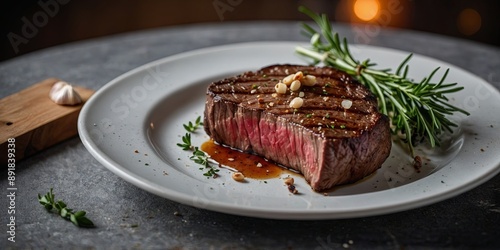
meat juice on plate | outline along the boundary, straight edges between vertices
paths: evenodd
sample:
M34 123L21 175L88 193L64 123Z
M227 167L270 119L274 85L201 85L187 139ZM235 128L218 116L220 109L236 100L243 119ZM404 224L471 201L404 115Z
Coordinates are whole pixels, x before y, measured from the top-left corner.
M209 140L201 145L201 150L208 154L213 160L222 165L236 170L242 173L246 177L256 179L264 179L277 178L287 170L273 163L266 160L259 156L243 152L214 143L213 140Z

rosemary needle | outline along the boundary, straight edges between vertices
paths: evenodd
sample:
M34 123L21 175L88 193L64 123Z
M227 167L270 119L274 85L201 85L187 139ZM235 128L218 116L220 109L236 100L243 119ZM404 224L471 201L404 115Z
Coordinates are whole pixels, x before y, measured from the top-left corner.
M391 125L392 133L401 135L408 146L412 157L414 153L414 145L426 139L432 147L440 145L440 134L444 131L452 132L452 127L458 126L446 117L458 112L468 115L470 114L466 111L448 103L448 99L445 94L457 92L463 89L455 83L446 83L445 79L449 71L448 68L437 83L432 80L439 68L434 70L426 77L419 82L415 82L407 77L409 70L408 63L412 56L411 54L402 61L394 73L389 69L375 69L376 64L367 59L361 62L355 59L350 52L346 38L341 39L337 33L333 32L328 17L324 14L319 15L306 8L301 6L299 11L309 16L319 26L319 31L304 23L303 27L305 32L310 36L312 48L297 47L295 52L312 59L314 64L322 63L346 72L368 88L377 97L380 111L391 119Z

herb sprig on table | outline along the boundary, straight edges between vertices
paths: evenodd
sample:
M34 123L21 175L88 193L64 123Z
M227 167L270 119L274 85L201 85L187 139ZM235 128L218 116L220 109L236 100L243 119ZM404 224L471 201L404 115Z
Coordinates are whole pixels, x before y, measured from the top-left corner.
M300 7L299 11L311 17L319 27L319 31L304 23L303 27L305 32L311 37L311 48L297 47L295 51L306 57L313 59L314 64L322 63L346 72L361 83L370 89L373 94L378 98L380 112L389 116L391 123L392 132L401 136L408 146L412 157L414 153L414 144L427 139L432 147L440 145L440 134L444 131L452 132L452 127L458 126L446 117L458 112L468 115L470 114L466 111L448 103L447 94L457 92L463 89L455 83L448 83L444 82L449 71L447 69L438 82L432 80L439 68L435 69L426 77L419 82L415 82L408 78L409 67L408 63L412 56L411 54L402 61L394 73L389 69L375 69L376 64L367 59L363 61L356 60L349 50L348 43L346 38L341 39L338 33L333 32L328 17L324 14L319 15L304 7Z
M50 212L55 208L58 214L63 218L71 221L75 225L81 227L95 227L92 221L85 216L86 215L86 211L79 211L73 212L73 209L68 208L64 202L60 200L56 201L53 192L52 187L46 195L42 196L38 193L38 199L40 204L42 205Z
M218 169L216 169L209 164L209 157L202 151L197 147L193 146L191 140L191 133L195 132L199 127L203 125L201 121L201 116L198 116L194 123L190 121L186 124L183 124L183 127L188 131L182 138L182 143L177 143L177 146L181 147L184 150L193 150L193 155L189 158L196 163L205 167L199 170L207 170L204 174L204 176L216 178L217 176Z

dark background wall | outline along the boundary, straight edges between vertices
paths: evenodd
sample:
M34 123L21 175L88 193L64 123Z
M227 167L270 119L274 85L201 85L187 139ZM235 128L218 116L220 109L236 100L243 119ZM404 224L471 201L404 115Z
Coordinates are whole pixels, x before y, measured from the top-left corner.
M398 28L411 29L467 39L500 47L500 1L492 0L442 0L438 1L424 0L269 0L141 0L125 0L3 0L1 4L0 17L1 28L0 47L0 60L4 60L43 48L79 40L144 29L194 23L207 22L219 23L252 20L309 20L305 16L297 11L297 6L304 5L329 15L332 21L351 23L370 22L377 25ZM374 2L378 2L378 12L370 21L362 20L354 13L355 5L368 14L375 8L367 8Z

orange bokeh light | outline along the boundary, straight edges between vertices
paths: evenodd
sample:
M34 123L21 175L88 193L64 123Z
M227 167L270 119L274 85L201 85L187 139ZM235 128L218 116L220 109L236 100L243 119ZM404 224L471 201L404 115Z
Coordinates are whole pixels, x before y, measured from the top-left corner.
M470 8L466 8L460 12L457 22L458 28L461 33L467 35L472 35L476 33L480 30L481 26L481 17L479 13L475 10Z
M355 15L360 19L364 21L369 21L373 19L378 15L380 8L380 4L378 0L356 0L353 7Z

